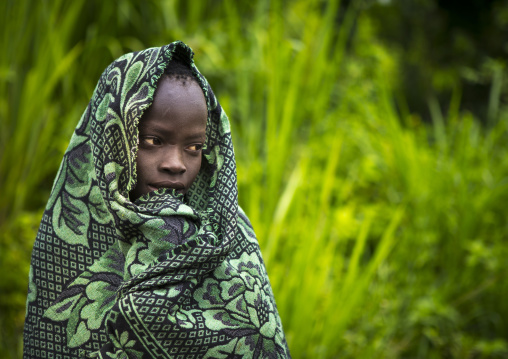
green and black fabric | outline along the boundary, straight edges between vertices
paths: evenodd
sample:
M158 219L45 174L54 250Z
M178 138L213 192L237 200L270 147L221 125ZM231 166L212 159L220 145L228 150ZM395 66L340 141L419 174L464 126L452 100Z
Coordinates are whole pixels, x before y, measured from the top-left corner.
M252 226L238 205L235 161L228 119L207 82L194 65L192 50L180 41L169 45L124 55L109 66L102 75L91 100L76 128L62 162L40 225L32 255L24 336L24 358L286 358L290 357L271 288ZM191 68L204 92L208 108L208 115L202 169L185 197L171 189L160 189L131 202L128 194L136 185L137 126L144 111L151 105L158 81L171 59L180 61Z

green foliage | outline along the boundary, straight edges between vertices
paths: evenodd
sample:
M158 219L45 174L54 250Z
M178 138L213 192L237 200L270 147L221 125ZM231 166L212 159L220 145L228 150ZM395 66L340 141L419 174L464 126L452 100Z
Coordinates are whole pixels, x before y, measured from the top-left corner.
M508 287L501 277L506 270L508 181L508 115L500 105L499 94L504 83L501 71L488 103L490 127L482 127L472 115L460 111L460 92L457 87L444 115L439 102L431 96L428 102L433 124L421 124L418 116L407 109L403 97L391 95L398 78L399 54L390 51L377 40L370 13L361 12L356 1L344 12L338 1L295 1L219 2L149 1L101 2L95 1L3 1L1 6L3 33L0 63L0 233L0 357L19 357L30 251L51 184L71 134L103 69L115 58L124 53L181 39L193 47L199 68L206 75L231 120L238 166L240 200L258 235L292 354L296 358L403 358L470 358L505 357L508 353L508 306L503 299ZM354 24L356 28L354 38L349 38Z
M476 114L480 120L487 121L497 116L496 102L508 103L508 85L499 79L508 75L507 59L508 9L506 1L502 0L479 1L475 0L448 1L438 0L364 0L368 5L366 10L372 18L377 34L392 51L397 50L401 58L398 82L398 90L403 92L412 109L420 113L425 119L430 120L427 102L429 96L436 96L440 103L446 107L451 92L458 87L461 88L463 100L461 107Z

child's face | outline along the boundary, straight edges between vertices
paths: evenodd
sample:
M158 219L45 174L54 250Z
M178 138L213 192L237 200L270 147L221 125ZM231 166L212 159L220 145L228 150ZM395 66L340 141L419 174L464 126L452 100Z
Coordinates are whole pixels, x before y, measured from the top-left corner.
M202 157L201 150L204 143L207 117L207 105L202 90L195 81L186 79L184 86L181 79L163 77L160 81L152 105L143 115L139 124L139 142L137 158L137 185L130 193L130 199L134 200L145 194L160 188L174 188L183 193L187 192L200 170Z

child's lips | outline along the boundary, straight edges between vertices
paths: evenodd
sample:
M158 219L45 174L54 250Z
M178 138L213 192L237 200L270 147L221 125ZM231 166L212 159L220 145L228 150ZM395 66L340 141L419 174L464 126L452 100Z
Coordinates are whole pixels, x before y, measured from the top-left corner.
M168 181L159 181L161 182L152 183L147 186L153 191L157 190L161 188L170 188L175 189L179 192L183 191L185 190L185 186L184 184L180 182Z

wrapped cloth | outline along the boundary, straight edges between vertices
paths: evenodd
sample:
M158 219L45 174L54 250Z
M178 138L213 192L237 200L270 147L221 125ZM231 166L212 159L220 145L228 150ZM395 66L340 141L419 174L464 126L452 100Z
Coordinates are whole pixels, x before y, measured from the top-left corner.
M191 49L180 41L168 45L125 55L113 62L102 74L91 100L79 122L64 156L42 219L32 253L24 335L24 358L290 358L289 352L272 291L254 232L248 219L238 205L236 166L228 119L214 95L208 83L195 66ZM167 187L148 193L132 202L128 194L136 185L136 158L138 146L138 124L142 115L152 103L158 82L168 63L173 60L183 63L191 69L204 93L208 111L201 170L185 196Z

